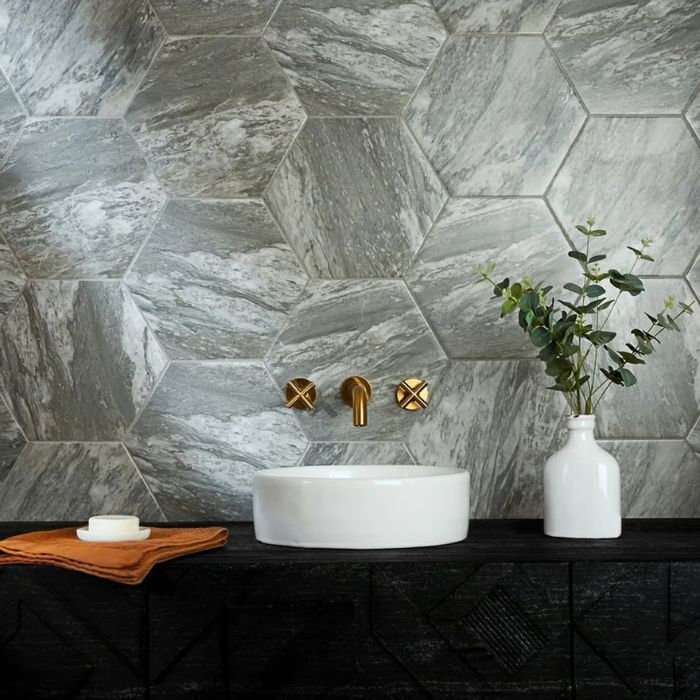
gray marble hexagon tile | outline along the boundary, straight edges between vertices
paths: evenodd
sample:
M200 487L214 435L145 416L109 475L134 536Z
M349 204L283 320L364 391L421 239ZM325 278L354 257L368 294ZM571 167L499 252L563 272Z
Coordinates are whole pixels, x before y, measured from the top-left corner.
M566 230L570 231L592 214L600 226L608 231L607 237L595 239L596 250L611 254L606 264L622 269L627 267L631 257L626 245L637 245L644 236L653 240L651 253L656 262L643 264L640 273L682 275L700 245L700 151L681 118L616 118L594 117L587 124L553 183L547 197Z
M164 39L165 34L147 2L140 0L123 0L119 2L102 2L98 0L55 0L49 4L30 0L9 0L3 4L3 13L0 19L0 63L32 115L94 115L104 117L121 117L156 52Z
M700 8L695 0L665 0L661 2L646 2L642 0L565 0L560 5L546 32L555 51L591 112L613 114L680 113L698 83L700 72Z
M309 119L270 184L266 200L310 275L314 277L393 277L401 275L410 261L446 197L443 187L404 124L398 119L371 119L340 118L336 119Z
M254 38L217 37L170 40L162 49L137 93L126 115L127 120L159 177L167 186L171 195L222 198L260 195L306 116L287 79L262 40Z
M406 119L452 195L539 195L543 193L584 121L585 113L541 37L527 36L452 36L447 41L406 109Z
M324 443L322 442L312 443L303 458L301 464L306 465L396 465L413 464L413 459L403 443L375 441L375 442Z
M170 200L126 282L154 331L172 359L259 358L266 352L306 281L306 276L263 203L251 201L234 201Z
M151 4L168 33L176 35L256 35L261 33L271 16L279 0L206 0L151 0Z
M445 31L429 0L285 0L277 11L265 33L265 38L294 86L309 115L399 115L445 38Z
M273 385L262 364L257 362L221 363L188 363L172 364L127 439L127 445L168 520L250 520L252 516L252 484L255 471L264 468L295 465L301 457L307 444L292 414Z
M13 253L0 237L0 323L9 311L12 305L20 293L25 282L25 277Z
M2 163L14 143L15 139L25 120L25 114L23 108L18 102L9 84L4 77L0 73L0 163Z
M700 419L699 417L689 434L687 440L691 448L700 459Z
M121 512L136 515L143 521L159 522L165 519L121 443L36 443L29 443L8 475L0 492L0 520L85 520L92 515Z
M402 440L415 420L417 412L400 410L394 398L397 383L408 377L419 377L434 385L447 359L402 282L398 280L335 280L310 282L289 317L285 326L265 358L279 387L294 377L307 377L317 384L319 395L314 412L295 412L309 440L328 441ZM352 409L341 401L339 389L343 381L352 374L367 377L373 387L373 394L368 406L368 426L360 428L352 426Z
M512 32L531 33L542 32L552 17L560 0L502 0L433 0L434 5L451 33L498 32Z
M669 440L657 441L651 440L609 441L601 440L599 445L614 455L620 465L623 517L642 518L685 517L700 517L700 459L694 455L686 442L682 440Z
M19 456L26 442L22 433L17 423L6 407L4 402L0 399L0 493L2 490L2 485L5 478Z
M147 399L166 364L166 360L133 301L122 286L115 282L30 282L0 329L0 372L4 384L2 390L27 436L32 440L80 440L91 441L119 439Z
M544 388L549 384L541 362L529 360L468 362L451 360L434 392L431 404L422 414L410 433L407 444L417 463L438 466L452 466L470 471L471 517L478 518L521 517L542 517L542 484L544 464L547 458L563 444L565 438L564 419L567 405L561 396Z
M611 387L598 408L598 431L601 436L612 438L682 438L687 435L700 410L700 314L696 313L690 316L684 315L679 322L681 333L664 331L653 355L647 359L647 365L630 368L639 380L635 386L627 388ZM634 299L626 294L622 295L611 316L608 328L621 333L611 344L613 348L624 349L624 344L632 340L631 329L635 327L646 329L650 326L644 312L655 315L663 309L665 299L672 295L677 301L692 301L691 291L682 279L644 279L645 292Z
M544 280L559 287L578 276L581 267L567 255L570 248L541 199L474 198L470 199L450 199L433 226L406 277L406 281L450 357L469 358L494 358L533 357L537 351L512 317L500 320L500 304L492 299L490 285L476 284L477 278L472 269L474 265L496 261L495 275L500 280L507 276L513 280L528 275L535 281Z
M80 278L121 277L151 227L164 200L161 189L138 148L121 121L84 119L51 119L27 125L0 174L0 228L31 278Z

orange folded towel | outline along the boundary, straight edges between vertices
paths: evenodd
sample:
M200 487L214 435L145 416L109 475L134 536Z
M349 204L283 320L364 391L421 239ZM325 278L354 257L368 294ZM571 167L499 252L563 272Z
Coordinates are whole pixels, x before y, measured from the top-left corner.
M162 528L152 527L149 540L113 543L91 543L78 540L75 528L31 532L0 540L0 565L15 564L46 564L73 570L130 585L140 584L155 564L178 557L224 546L228 536L227 528L218 527L186 528Z

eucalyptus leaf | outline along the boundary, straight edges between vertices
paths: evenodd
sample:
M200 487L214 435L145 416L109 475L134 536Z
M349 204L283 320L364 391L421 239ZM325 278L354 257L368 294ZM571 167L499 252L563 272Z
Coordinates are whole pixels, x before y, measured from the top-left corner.
M544 327L538 326L533 331L530 336L532 343L537 347L543 347L547 345L551 341L550 333Z

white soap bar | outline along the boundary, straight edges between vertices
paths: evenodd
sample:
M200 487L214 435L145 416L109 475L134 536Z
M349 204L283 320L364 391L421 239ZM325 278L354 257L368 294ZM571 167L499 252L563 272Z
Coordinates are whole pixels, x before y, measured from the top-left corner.
M139 518L135 516L119 515L102 515L89 517L89 531L98 533L123 534L131 534L139 532Z

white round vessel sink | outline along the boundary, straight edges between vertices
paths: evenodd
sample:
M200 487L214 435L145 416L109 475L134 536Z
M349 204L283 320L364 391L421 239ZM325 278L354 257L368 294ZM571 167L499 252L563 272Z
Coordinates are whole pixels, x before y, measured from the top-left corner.
M466 538L468 529L469 499L469 473L459 469L410 465L367 465L351 466L321 465L315 466L280 468L258 471L254 478L254 521L256 538L263 543L298 547L356 549L424 547L458 542Z

